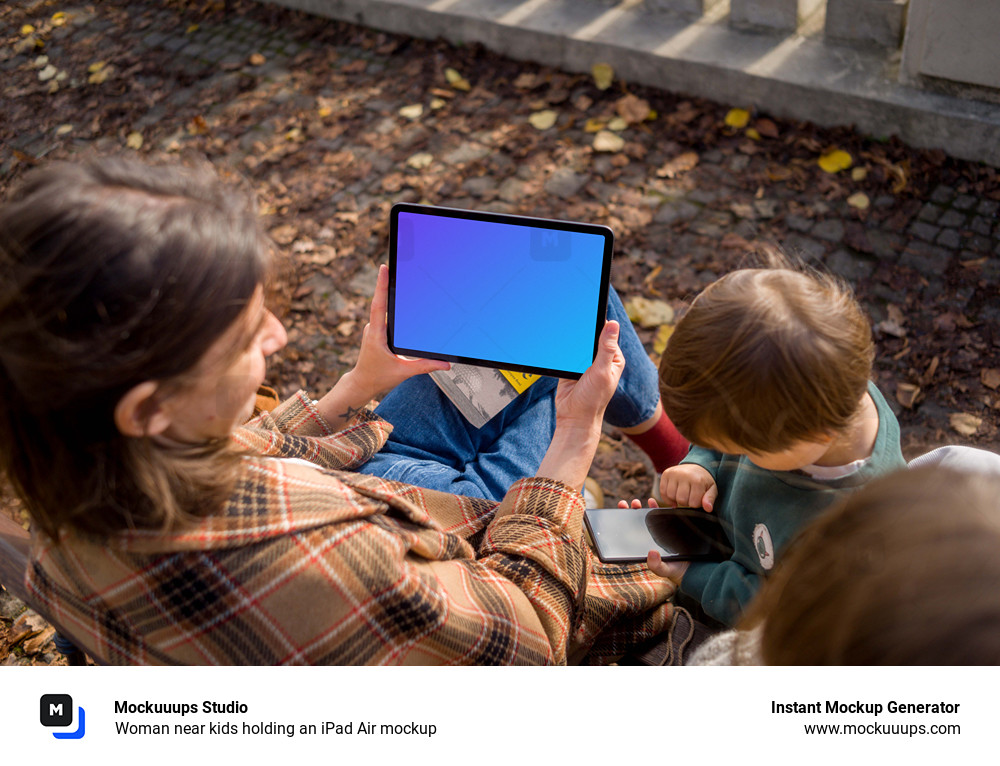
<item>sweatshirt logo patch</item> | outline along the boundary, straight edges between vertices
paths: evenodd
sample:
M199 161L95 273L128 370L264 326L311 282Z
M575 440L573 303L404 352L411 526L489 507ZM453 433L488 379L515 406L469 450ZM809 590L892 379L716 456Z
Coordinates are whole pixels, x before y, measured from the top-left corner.
M758 523L755 527L753 533L753 538L754 546L760 561L760 563L764 570L770 570L774 565L774 546L768 528L763 523Z

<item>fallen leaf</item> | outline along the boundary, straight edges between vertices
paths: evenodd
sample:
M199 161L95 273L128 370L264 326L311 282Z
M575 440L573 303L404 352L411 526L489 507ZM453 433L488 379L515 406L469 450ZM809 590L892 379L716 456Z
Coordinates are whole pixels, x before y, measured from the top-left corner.
M625 303L626 311L630 319L644 327L651 328L666 324L672 324L674 319L674 312L670 304L660 300L651 300L641 296L634 296Z
M67 13L60 11L54 14L51 18L52 25L57 27L62 26L66 23L67 19Z
M825 172L833 174L846 169L850 168L853 163L853 159L850 154L845 151L837 149L823 154L818 160L818 164Z
M949 422L952 428L961 435L968 437L974 435L982 423L982 419L971 414L967 413L952 413L949 417Z
M657 332L652 345L654 353L662 355L665 350L670 337L674 329L674 326L669 324L665 324L660 326Z
M860 210L867 210L870 206L870 199L864 192L858 192L847 198L846 202L850 206Z
M745 135L752 140L757 141L761 140L761 135L756 129L752 128L746 128Z
M67 134L71 132L74 128L73 124L63 124L57 127L56 132L56 136L62 136Z
M131 131L126 138L126 146L134 150L137 150L141 148L143 144L143 137L141 133L137 131Z
M38 653L55 635L55 629L51 626L49 626L40 633L24 641L22 647L25 653L30 655Z
M626 120L620 117L615 117L607 122L607 129L616 132L620 132L626 130L629 124Z
M896 398L899 403L907 409L912 408L921 391L920 387L914 384L908 383L898 383L896 391Z
M422 152L410 156L406 161L407 166L416 169L423 169L432 163L434 159L433 154Z
M186 36L192 34L199 29L199 24L192 24L187 27L185 32Z
M514 87L519 89L530 90L538 86L540 83L539 77L537 73L529 72L523 72L513 82Z
M50 80L56 76L59 70L53 65L49 64L42 69L38 74L38 79L44 82Z
M996 390L1000 385L1000 369L992 368L989 368L981 370L981 382L988 388Z
M438 97L434 97L430 102L430 108L433 110L438 110L447 105L447 101Z
M634 124L642 122L648 119L651 113L651 109L648 101L632 94L628 94L617 101L615 107L618 116L628 124Z
M776 124L771 120L767 118L760 118L755 121L755 126L760 135L770 138L779 138L779 131Z
M851 177L853 181L858 182L862 181L866 179L868 174L868 169L864 167L854 167L851 172Z
M744 128L748 124L750 117L749 111L738 108L732 108L726 115L724 121L727 126L736 129Z
M593 65L591 72L593 76L596 87L600 90L606 90L612 86L614 75L614 71L612 67L605 63L598 63Z
M625 139L616 134L607 130L600 130L596 135L593 144L593 150L600 152L619 152L625 147Z
M423 114L424 108L423 104L418 103L405 106L398 110L398 114L403 117L412 120L416 120Z
M584 126L584 131L588 133L595 133L601 131L606 126L606 122L602 120L592 118L587 120Z
M451 87L457 90L466 91L471 90L471 85L458 71L453 68L446 68L444 73L446 80Z
M248 61L250 65L256 67L261 66L266 63L267 59L263 54L258 52L250 55Z
M36 31L34 25L26 24L21 27L20 32L22 36L27 36L31 34Z
M283 224L274 228L269 231L269 235L273 241L280 245L288 245L293 242L297 235L297 229L289 224Z
M700 158L697 152L684 152L668 161L655 172L658 177L672 179L678 175L689 171L697 166Z
M528 120L530 124L538 130L543 131L553 127L558 117L558 113L553 110L544 110L535 112L529 116Z

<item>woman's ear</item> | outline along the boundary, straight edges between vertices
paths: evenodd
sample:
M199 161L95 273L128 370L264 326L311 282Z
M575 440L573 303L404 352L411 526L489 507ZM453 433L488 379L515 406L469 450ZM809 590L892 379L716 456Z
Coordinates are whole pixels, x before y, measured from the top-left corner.
M125 436L134 437L155 436L163 433L171 423L169 412L161 406L157 396L159 385L156 381L146 381L135 386L123 395L115 407L114 416L116 427Z

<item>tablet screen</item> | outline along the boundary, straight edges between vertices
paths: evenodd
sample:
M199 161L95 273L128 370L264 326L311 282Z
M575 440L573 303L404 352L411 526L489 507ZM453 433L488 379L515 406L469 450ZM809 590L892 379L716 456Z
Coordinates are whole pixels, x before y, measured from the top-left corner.
M397 203L391 211L388 345L396 353L577 379L592 364L605 318L613 240L611 229L597 225Z

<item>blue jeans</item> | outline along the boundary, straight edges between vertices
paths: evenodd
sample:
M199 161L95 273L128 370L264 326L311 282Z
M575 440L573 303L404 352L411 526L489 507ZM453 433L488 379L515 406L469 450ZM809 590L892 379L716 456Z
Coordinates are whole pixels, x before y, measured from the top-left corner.
M470 424L426 374L405 381L388 394L374 411L395 427L383 449L358 469L362 473L456 494L500 500L514 481L535 474L551 440L555 426L554 393L558 380L546 376L537 381L478 430ZM609 291L608 318L617 320L621 327L619 343L626 361L624 372L606 410L605 421L614 426L628 428L651 418L659 401L657 370L640 342L615 290Z

